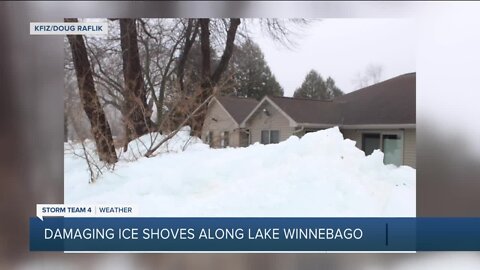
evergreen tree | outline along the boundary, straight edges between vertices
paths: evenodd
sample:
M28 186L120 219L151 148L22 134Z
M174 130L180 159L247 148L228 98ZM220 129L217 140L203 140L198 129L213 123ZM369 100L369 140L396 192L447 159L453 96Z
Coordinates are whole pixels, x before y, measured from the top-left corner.
M236 96L260 99L267 95L283 96L283 90L270 69L259 46L251 40L247 40L246 42L236 48L230 69L233 76L233 86L226 91L234 94Z
M335 85L335 81L330 77L328 77L325 83L327 91L332 99L336 97L340 96L344 94L342 90Z
M304 81L300 87L294 93L294 97L301 98L313 99L322 100L330 100L336 97L343 95L343 92L335 85L335 81L329 76L325 81L320 74L314 70L311 70L306 76Z

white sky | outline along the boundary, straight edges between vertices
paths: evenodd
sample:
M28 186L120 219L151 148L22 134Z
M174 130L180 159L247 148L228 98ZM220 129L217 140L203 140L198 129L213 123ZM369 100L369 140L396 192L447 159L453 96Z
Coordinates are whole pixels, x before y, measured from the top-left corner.
M363 73L369 64L381 65L383 69L382 80L406 73L416 71L416 62L415 55L417 38L415 21L410 19L323 19L312 23L300 32L296 48L289 49L271 40L268 36L261 33L252 33L252 38L259 44L272 71L283 88L286 96L292 96L295 89L299 87L310 70L314 69L324 77L331 76L336 82L337 86L345 92L350 92L357 89L356 79L359 73Z

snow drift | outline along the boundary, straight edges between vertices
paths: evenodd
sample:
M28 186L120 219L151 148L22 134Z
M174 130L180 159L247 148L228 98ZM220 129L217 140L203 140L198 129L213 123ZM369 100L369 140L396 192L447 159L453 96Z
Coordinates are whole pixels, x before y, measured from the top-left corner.
M197 138L188 136L190 129L184 129L160 150L160 154L151 158L141 157L152 140L160 141L161 135L146 135L129 144L129 151L121 157L113 172L106 171L93 185L88 183L89 176L85 161L72 153L79 149L70 149L66 144L65 159L65 203L103 204L130 203L138 206L142 216L210 216L223 217L232 216L245 217L364 217L415 216L416 201L415 197L416 171L408 166L383 165L383 153L379 151L367 156L355 146L355 142L344 138L337 127L307 134L300 139L294 136L278 144L267 145L255 144L245 148L211 149Z

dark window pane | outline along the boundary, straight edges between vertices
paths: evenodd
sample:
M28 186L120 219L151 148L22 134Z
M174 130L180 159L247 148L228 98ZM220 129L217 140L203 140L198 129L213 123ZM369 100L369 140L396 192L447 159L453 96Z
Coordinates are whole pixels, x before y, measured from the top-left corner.
M240 146L244 147L249 145L250 144L249 133L245 132L247 131L243 131L241 132L240 133Z
M211 148L213 145L213 133L211 130L208 134L208 143Z
M277 130L271 130L270 133L270 143L279 143L279 131Z
M229 146L229 132L227 131L224 132L223 141L223 147L225 147Z
M366 155L370 155L374 150L379 149L380 149L380 134L363 134L362 143L362 150L364 151Z
M268 144L270 141L269 135L269 131L267 130L262 130L261 133L261 143L264 144Z

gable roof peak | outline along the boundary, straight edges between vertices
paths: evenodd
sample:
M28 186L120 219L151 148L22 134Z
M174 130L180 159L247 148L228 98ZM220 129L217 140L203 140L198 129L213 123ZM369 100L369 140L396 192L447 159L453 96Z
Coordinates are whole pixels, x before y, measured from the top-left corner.
M240 124L250 112L258 103L258 101L252 98L239 97L233 96L215 96L214 98L232 117L234 121Z
M280 96L266 95L267 97L275 99L280 99L297 100L302 101L302 100L306 101L319 102L332 102L335 100L331 99L326 100L322 99L315 99L300 97L294 97Z

